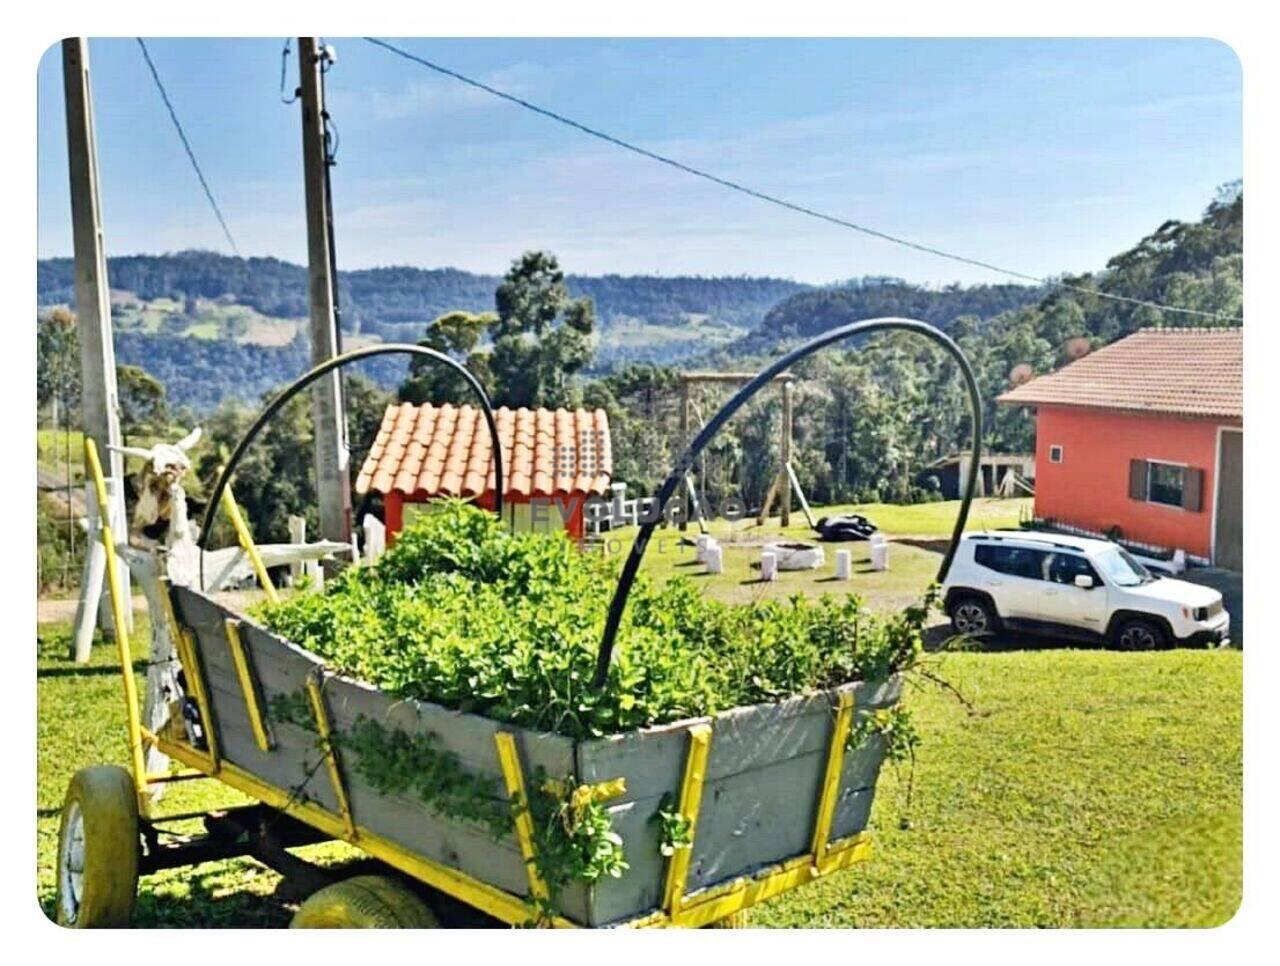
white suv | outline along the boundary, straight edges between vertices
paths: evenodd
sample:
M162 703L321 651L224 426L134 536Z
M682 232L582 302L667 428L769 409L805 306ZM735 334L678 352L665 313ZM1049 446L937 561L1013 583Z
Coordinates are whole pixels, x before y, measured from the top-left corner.
M956 632L968 635L988 634L1006 627L1101 639L1125 650L1146 650L1176 645L1228 644L1230 620L1219 591L1184 581L1153 575L1116 543L1061 535L1011 532L976 532L964 536L944 585L944 605Z

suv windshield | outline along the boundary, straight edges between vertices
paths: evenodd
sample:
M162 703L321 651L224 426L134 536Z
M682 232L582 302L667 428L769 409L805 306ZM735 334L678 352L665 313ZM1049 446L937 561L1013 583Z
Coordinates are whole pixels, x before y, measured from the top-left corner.
M1153 575L1125 550L1117 547L1105 551L1092 560L1106 577L1114 584L1122 587L1135 586L1153 581Z

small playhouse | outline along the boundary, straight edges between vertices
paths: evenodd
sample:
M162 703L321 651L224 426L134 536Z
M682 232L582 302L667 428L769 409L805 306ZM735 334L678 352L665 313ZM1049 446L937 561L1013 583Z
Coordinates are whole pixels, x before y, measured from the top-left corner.
M389 406L356 482L357 494L379 493L384 499L384 520L389 544L414 513L426 510L433 499L444 497L470 498L485 509L494 509L494 487L491 437L480 410L471 406L402 404ZM585 534L584 509L588 498L607 496L613 475L609 425L605 410L502 408L495 411L505 471L504 513L515 530L563 530L577 540Z

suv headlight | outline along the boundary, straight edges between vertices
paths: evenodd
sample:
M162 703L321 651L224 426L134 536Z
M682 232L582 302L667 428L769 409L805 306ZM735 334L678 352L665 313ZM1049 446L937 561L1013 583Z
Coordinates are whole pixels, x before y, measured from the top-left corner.
M1209 617L1209 607L1200 607L1192 608L1182 607L1182 612L1185 617L1200 622L1206 621Z

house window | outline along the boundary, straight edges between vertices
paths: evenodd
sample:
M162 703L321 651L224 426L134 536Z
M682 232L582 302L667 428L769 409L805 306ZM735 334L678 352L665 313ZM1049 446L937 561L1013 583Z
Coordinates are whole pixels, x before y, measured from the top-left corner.
M1204 481L1204 470L1179 464L1150 460L1130 460L1129 494L1131 499L1198 512L1202 509L1202 497Z
M1049 459L1051 463L1063 463L1063 446L1059 444L1054 444L1049 447Z
M1149 464L1147 498L1148 502L1180 507L1183 506L1186 467L1164 463L1153 462Z

